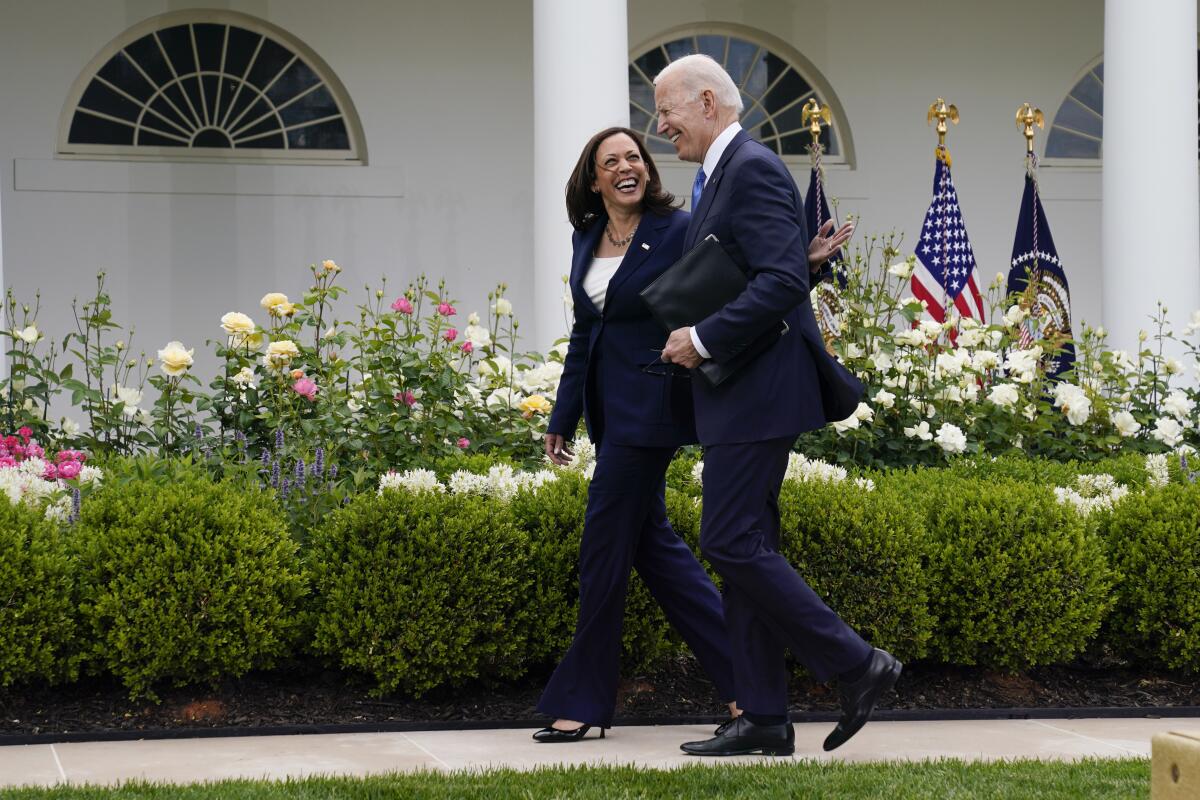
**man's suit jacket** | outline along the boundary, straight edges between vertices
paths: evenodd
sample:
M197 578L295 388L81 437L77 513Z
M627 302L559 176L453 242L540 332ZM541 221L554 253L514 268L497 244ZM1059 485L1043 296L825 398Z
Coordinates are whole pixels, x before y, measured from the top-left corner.
M695 326L697 337L717 362L729 359L762 334L778 327L781 319L791 328L777 343L719 386L712 387L698 377L693 381L697 430L702 444L732 444L793 436L850 416L864 391L860 382L826 352L809 297L810 277L807 254L810 235L806 228L802 195L780 158L742 130L731 140L706 185L685 238L685 251L712 233L747 276L749 285L738 298Z
M586 231L574 233L572 267L569 282L575 317L556 400L548 425L548 432L573 438L581 415L585 417L590 438L597 443L603 440L616 444L649 447L672 447L696 442L690 376L680 367L659 361L668 334L653 319L638 293L681 256L690 215L682 210L667 215L645 214L624 258L608 285L603 313L590 299L581 285L608 219L600 216Z

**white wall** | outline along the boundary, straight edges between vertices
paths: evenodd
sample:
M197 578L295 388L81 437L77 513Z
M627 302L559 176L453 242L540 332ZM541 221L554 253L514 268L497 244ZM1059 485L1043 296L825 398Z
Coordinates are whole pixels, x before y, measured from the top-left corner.
M0 176L3 185L5 282L23 297L43 289L43 328L59 337L71 325L70 298L90 294L96 270L107 269L117 320L136 323L139 344L152 353L173 337L202 353L205 338L220 336L219 315L236 308L262 320L258 299L271 289L297 296L306 284L308 264L332 257L343 266L354 304L363 297L363 284L388 274L390 295L422 271L446 279L463 312L483 310L487 292L499 280L507 281L518 311L529 306L532 255L531 12L528 3L461 0L333 3L305 0L212 3L266 19L306 42L340 77L358 108L368 145L368 167L210 166L53 160L59 114L72 82L98 50L129 27L148 17L195 4L141 0L0 0Z
M828 194L841 200L839 212L862 215L861 234L902 231L910 248L931 196L936 135L926 122L927 108L939 96L957 105L963 120L948 133L955 182L968 231L985 281L1008 268L1022 188L1024 141L1013 121L1017 108L1026 100L1043 109L1048 122L1086 64L1102 52L1103 0L1015 0L1011 3L859 0L657 0L653 2L630 2L630 41L633 48L686 21L735 23L764 31L787 42L816 66L840 98L852 131L857 158L855 169L828 168ZM1099 169L1041 168L1042 200L1071 283L1074 318L1097 322L1101 316ZM671 190L687 196L695 166L663 169ZM802 188L808 180L806 159L794 169ZM1039 131L1039 153L1047 133Z

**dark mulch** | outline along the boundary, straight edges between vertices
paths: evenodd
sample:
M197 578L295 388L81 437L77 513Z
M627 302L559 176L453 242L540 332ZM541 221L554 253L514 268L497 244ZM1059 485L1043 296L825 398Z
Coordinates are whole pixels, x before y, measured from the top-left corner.
M296 664L287 669L230 680L214 689L199 687L160 690L161 702L130 701L124 689L108 681L87 680L63 687L0 690L0 736L200 728L259 728L300 725L498 722L538 718L535 706L546 675L499 687L474 687L436 692L418 700L399 696L371 697L367 686L311 664ZM1200 706L1200 688L1192 678L1172 673L1084 665L1045 667L1014 676L981 669L919 663L907 666L894 694L883 699L881 709L931 709L955 711L964 709L1121 707L1153 709L1174 706ZM716 717L725 712L709 683L692 659L684 656L666 668L622 681L617 704L617 724L653 718ZM837 709L836 692L828 686L800 679L792 680L792 712L831 712Z

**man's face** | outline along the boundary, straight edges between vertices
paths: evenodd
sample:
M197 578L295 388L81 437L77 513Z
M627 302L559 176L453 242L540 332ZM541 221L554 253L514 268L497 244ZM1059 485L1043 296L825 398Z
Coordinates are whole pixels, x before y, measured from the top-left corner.
M657 133L673 143L681 160L701 163L713 138L714 120L705 119L706 104L702 97L689 97L675 76L669 76L656 85L655 99L658 122Z

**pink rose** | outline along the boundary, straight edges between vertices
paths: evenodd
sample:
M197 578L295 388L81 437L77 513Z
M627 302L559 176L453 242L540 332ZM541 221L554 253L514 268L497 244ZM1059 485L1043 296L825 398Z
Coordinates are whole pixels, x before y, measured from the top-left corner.
M401 296L390 305L392 309L397 312L410 315L413 313L413 306L407 297Z
M457 444L458 447L465 450L470 446L470 442L468 438L463 437L458 439Z
M455 308L448 303L443 301L437 307L438 313L443 316L452 316L457 313Z
M43 479L50 481L56 480L59 476L59 469L55 464L47 463L42 474Z
M18 433L24 440L28 441L31 436L33 432L28 426L24 426L19 429Z
M453 342L457 338L458 332L455 328L451 327L443 334L443 338L448 342Z
M26 449L29 456L36 458L43 458L45 454L43 448L35 442L30 442Z
M310 378L302 377L292 385L293 391L311 401L315 401L316 395L318 391L318 385Z
M67 461L58 465L58 477L65 479L72 479L78 477L81 470L81 466L79 462L75 461Z
M412 391L406 390L396 394L395 399L399 402L403 402L410 407L414 406L417 403L415 395Z
M461 349L463 353L467 354L471 354L473 351L473 345L471 341L467 341L462 344Z
M10 455L5 455L0 457L0 467L17 467L17 462Z

